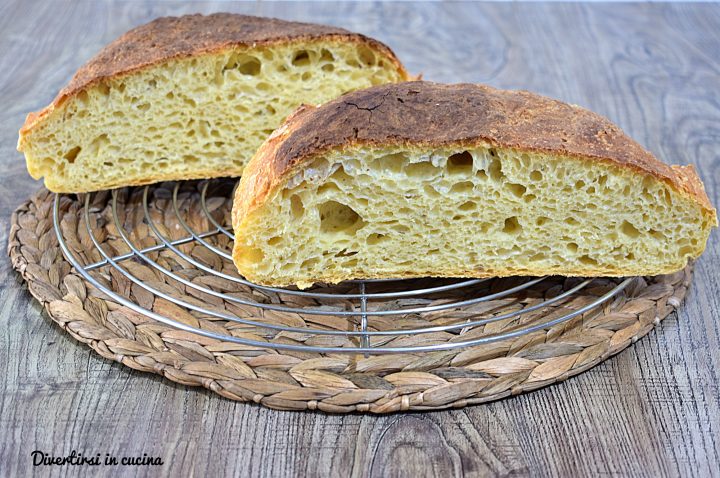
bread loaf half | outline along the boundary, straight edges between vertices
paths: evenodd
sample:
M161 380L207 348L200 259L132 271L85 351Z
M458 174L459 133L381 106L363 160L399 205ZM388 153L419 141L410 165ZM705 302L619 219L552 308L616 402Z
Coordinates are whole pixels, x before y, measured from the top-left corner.
M265 142L245 171L234 199L233 221L236 237L233 256L240 273L259 284L306 287L317 281L332 282L358 278L473 277L556 274L574 276L652 275L676 271L703 252L711 228L717 224L716 215L692 166L668 166L655 158L605 118L584 109L523 91L504 91L472 84L444 85L422 82L409 82L357 91L318 108L304 107L292 116Z
M44 176L47 188L60 192L80 192L166 180L239 175L260 144L284 118L303 102L319 104L352 90L407 79L406 71L389 48L370 38L338 28L231 14L215 14L162 18L135 29L114 41L83 66L49 106L37 113L31 113L20 131L18 149L25 153L29 173L36 178Z

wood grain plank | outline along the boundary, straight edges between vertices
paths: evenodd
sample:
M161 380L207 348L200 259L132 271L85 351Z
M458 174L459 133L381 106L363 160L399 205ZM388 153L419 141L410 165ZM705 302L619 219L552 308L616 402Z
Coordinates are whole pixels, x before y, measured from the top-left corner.
M656 476L716 476L720 474L720 328L718 324L720 245L715 232L696 268L694 285L681 311L633 347L587 373L559 385L505 401L458 410L420 414L373 416L280 412L221 399L206 391L191 389L108 362L65 335L48 320L4 259L0 263L0 369L0 476L214 476L323 476L331 473L355 476L586 476L609 475ZM411 70L435 81L480 81L507 88L525 88L583 105L609 117L668 163L696 164L712 201L719 204L720 185L720 7L716 4L638 4L312 3L156 2L29 1L0 1L0 153L4 175L0 183L0 240L6 244L10 212L37 186L26 174L21 155L15 151L16 132L27 112L45 105L85 59L125 30L159 15L226 10L338 25L368 34L390 44ZM166 463L162 468L89 469L31 468L30 454L35 448L60 455L73 449L89 453L161 455Z

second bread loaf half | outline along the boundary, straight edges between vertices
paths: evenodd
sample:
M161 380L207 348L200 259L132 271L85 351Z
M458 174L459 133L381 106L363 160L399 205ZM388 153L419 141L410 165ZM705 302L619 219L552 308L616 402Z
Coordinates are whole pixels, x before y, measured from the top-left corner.
M315 282L336 282L349 279L536 275L603 276L650 275L674 272L702 253L717 216L693 167L664 165L605 118L587 110L526 92L504 91L472 84L444 85L425 82L408 82L355 92L318 108L303 107L267 140L247 168L234 198L233 221L236 237L233 258L242 275L260 284L307 287Z
M166 180L237 176L265 138L301 103L321 104L351 90L408 79L406 72L391 50L380 42L340 28L231 14L212 14L161 18L128 32L102 50L81 69L48 107L37 113L31 113L20 131L18 149L25 153L29 172L36 178L44 177L47 188L57 192L83 192Z

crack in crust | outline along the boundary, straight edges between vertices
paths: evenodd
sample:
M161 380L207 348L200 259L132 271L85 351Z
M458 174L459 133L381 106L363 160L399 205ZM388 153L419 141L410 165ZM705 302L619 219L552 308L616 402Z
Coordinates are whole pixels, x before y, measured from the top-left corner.
M389 92L385 94L384 94L377 105L369 107L363 107L357 104L352 102L345 101L343 102L349 106L353 106L359 110L366 111L370 112L371 113L378 108L382 106L390 92Z

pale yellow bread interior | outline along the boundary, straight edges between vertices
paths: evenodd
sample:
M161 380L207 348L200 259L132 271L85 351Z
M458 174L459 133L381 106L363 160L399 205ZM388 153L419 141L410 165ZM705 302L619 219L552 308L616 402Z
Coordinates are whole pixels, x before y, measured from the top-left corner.
M263 141L286 116L302 103L321 104L348 91L406 79L406 74L395 58L371 43L330 39L288 41L255 46L237 46L219 51L170 60L133 72L99 81L67 99L30 128L21 131L18 149L25 153L29 172L36 180L44 176L46 188L58 192L82 192L167 180L240 175L245 165Z
M353 146L326 151L304 161L263 197L247 197L242 182L235 199L234 225L236 234L234 259L241 274L257 283L278 286L296 285L304 289L316 282L335 282L357 278L446 277L479 277L525 275L608 276L653 275L677 271L703 252L711 228L716 225L715 211L661 178L610 162L516 150L479 143L473 147Z

